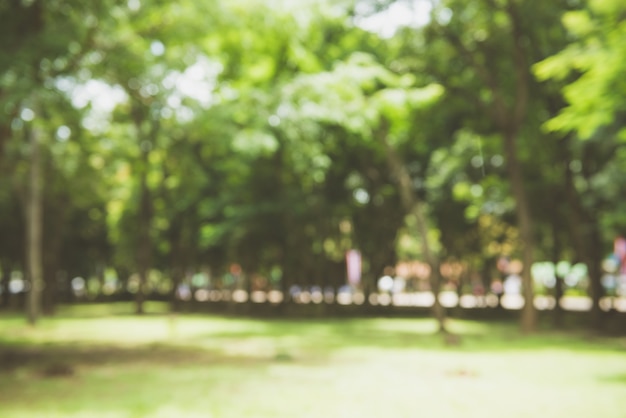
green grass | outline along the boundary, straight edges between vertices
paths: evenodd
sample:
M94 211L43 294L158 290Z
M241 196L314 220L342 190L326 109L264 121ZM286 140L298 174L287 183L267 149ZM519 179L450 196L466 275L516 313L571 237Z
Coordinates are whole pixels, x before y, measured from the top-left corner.
M388 417L581 417L625 418L626 410L626 339L602 338L581 333L542 332L531 336L519 335L516 324L451 321L450 328L461 337L460 344L450 346L435 332L435 322L425 319L260 320L201 315L169 316L161 304L148 305L149 316L132 317L132 307L127 304L63 307L55 319L44 319L36 328L28 327L20 316L0 315L0 417L27 417Z

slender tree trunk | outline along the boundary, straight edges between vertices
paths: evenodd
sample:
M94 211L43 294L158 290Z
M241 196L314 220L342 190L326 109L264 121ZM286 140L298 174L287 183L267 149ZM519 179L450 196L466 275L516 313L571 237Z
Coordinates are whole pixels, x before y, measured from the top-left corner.
M130 273L127 267L118 265L113 267L115 271L118 281L118 285L121 290L122 295L125 295L124 298L126 300L128 296L128 281Z
M281 218L282 239L281 246L281 260L282 276L280 282L280 287L283 295L283 299L280 308L281 311L286 312L288 306L293 302L290 293L291 288L295 283L295 278L298 274L298 267L296 261L296 256L298 248L295 231L297 227L295 218L292 211L285 207ZM286 207L291 202L287 192L289 188L291 181L288 177L288 173L284 171L285 147L281 138L280 146L274 156L275 161L276 175L278 180L279 194L281 202Z
M600 305L600 301L604 294L604 289L601 282L602 272L601 266L603 257L602 248L602 241L597 222L590 221L588 245L588 259L587 263L590 286L589 290L592 301L591 315L592 323L592 328L596 330L602 327L603 314Z
M0 272L0 293L2 297L0 304L0 309L6 308L9 306L10 296L9 285L10 277L12 269L8 262L4 262L2 265L2 269Z
M171 312L175 313L180 312L181 308L181 304L180 300L178 296L178 288L182 282L184 276L184 272L182 268L178 265L172 267L171 273L172 275L172 287L170 295L170 308Z
M142 152L142 163L143 165L140 180L140 196L139 219L138 248L138 261L139 287L136 294L136 314L144 314L145 289L148 277L151 255L150 228L151 222L151 212L150 191L147 184L147 174L148 152Z
M182 281L184 273L184 266L182 254L182 224L181 215L177 214L171 222L170 239L171 250L170 257L172 281L171 301L171 311L175 313L180 311L181 305L179 298L177 296L177 290Z
M27 302L27 310L28 322L33 325L36 323L41 311L41 293L43 285L42 250L43 207L42 195L43 183L41 175L41 155L39 134L35 127L30 129L31 156L29 175L29 191L26 206L27 256L28 264L28 272L31 284Z
M283 304L289 304L293 303L290 292L291 288L296 283L295 279L299 273L296 264L296 256L298 249L294 234L295 226L295 222L292 215L286 211L283 220L283 231L284 235L282 272L281 283L281 288L283 295Z
M42 295L42 311L45 316L52 316L55 312L57 287L56 279L58 270L58 259L55 254L54 258L45 256L44 259L44 265L43 276L45 284Z
M45 315L50 316L54 314L58 291L57 284L57 277L60 269L59 265L62 243L66 221L66 217L67 211L64 198L53 201L55 202L50 202L50 206L54 205L54 210L47 210L43 220L46 225L44 233L43 246L44 250L43 259L43 269L44 287L42 297L42 310ZM54 216L47 216L54 213Z
M430 279L430 284L434 297L434 301L432 309L434 318L438 321L439 332L446 333L446 313L444 308L439 301L439 295L442 279L440 271L440 262L438 257L432 249L428 239L428 225L422 202L418 198L413 188L413 184L409 173L404 163L395 150L388 142L385 131L378 137L384 145L389 168L396 177L398 182L401 199L407 212L415 215L417 233L420 237L421 241L424 260L431 268Z
M439 300L442 280L440 269L440 260L433 251L428 241L428 231L427 222L423 206L419 200L415 199L413 211L415 215L418 233L421 237L423 251L425 260L431 266L430 281L431 290L434 296L433 311L434 316L437 321L439 328L439 332L447 332L446 325L446 312ZM408 173L403 165L404 172L408 178Z
M151 230L153 214L152 198L150 188L148 184L148 175L150 164L149 158L152 150L156 143L160 127L160 122L158 114L154 109L148 109L148 113L144 114L145 108L142 108L143 105L136 105L133 110L134 115L134 119L141 155L141 159L139 163L139 195L137 263L139 278L139 287L136 294L136 314L144 314L144 308L146 285L148 281L148 276L151 264ZM148 131L144 132L144 122L148 122Z
M106 264L100 261L96 265L96 277L98 281L100 290L98 295L96 296L98 301L99 300L105 301L105 294L103 291L106 281L105 272L106 274Z
M523 269L522 273L523 293L525 303L522 310L521 325L522 331L527 333L533 331L536 326L536 311L534 307L534 293L531 269L534 259L534 234L528 199L524 186L523 175L521 165L517 157L516 136L515 132L510 132L505 135L504 142L504 147L509 178L511 183L512 192L516 202L516 211L522 244L522 255Z
M591 319L591 324L592 328L597 329L601 326L602 317L602 313L599 302L603 294L603 289L601 283L602 244L599 229L598 218L589 213L582 204L580 195L576 189L574 182L574 175L569 167L571 158L566 159L565 186L566 198L570 209L568 218L570 231L575 252L579 260L587 265L590 282L590 292L592 300Z
M563 324L563 310L560 304L563 294L563 284L562 279L558 274L555 268L555 288L554 292L555 304L553 311L553 323L555 328L561 328ZM559 238L559 233L560 223L555 218L552 222L553 248L552 257L552 261L555 267L560 262L561 252L561 241ZM558 213L556 213L557 217Z

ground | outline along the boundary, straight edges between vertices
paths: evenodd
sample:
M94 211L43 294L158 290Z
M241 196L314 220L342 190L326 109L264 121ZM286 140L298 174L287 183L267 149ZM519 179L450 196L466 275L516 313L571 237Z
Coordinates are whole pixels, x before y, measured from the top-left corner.
M168 315L162 305L154 304L147 307L151 314L135 318L129 304L62 308L57 318L43 320L35 329L27 326L23 318L15 315L0 316L0 416L5 417L345 417L526 417L530 416L626 418L626 338L600 337L581 331L559 332L543 331L531 336L520 335L514 323L451 321L450 327L461 339L452 341L434 333L437 325L430 319L369 318L365 319L264 320L198 315Z

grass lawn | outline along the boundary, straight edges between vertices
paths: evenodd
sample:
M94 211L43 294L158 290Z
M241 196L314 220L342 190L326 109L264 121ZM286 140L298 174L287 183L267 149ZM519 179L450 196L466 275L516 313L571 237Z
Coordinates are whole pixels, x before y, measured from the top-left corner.
M451 321L450 328L462 337L459 344L447 345L442 337L434 334L435 322L425 319L260 320L199 315L168 316L163 305L148 304L149 315L135 317L129 304L64 307L55 319L45 319L35 328L28 327L21 316L0 315L0 417L168 417L330 417L508 417L626 418L626 339L596 337L582 333L558 333L544 331L532 336L519 335L516 324Z

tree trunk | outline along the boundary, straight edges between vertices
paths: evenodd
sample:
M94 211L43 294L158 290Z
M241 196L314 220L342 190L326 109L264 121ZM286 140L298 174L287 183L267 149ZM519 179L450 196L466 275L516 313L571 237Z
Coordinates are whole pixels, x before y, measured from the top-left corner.
M150 191L147 184L147 175L148 153L143 151L142 155L143 165L140 181L140 196L138 246L138 263L139 285L136 295L136 314L144 314L145 288L147 283L151 256L150 227L151 221L151 212Z
M170 298L170 310L175 313L180 311L181 307L180 299L178 298L177 291L179 286L182 282L184 274L183 252L182 235L182 222L181 215L177 214L172 221L169 235L171 248L170 253L172 288Z
M9 263L5 262L6 263L2 263L2 269L0 272L0 293L1 297L0 304L0 309L8 308L10 297L9 284L11 272L12 270Z
M396 178L398 182L400 196L406 212L415 215L417 234L420 236L424 261L431 267L430 282L431 290L434 296L434 301L432 309L433 315L438 324L439 332L446 333L446 313L444 308L439 301L439 293L442 279L440 271L440 262L438 257L432 249L428 240L428 225L423 205L414 191L412 181L409 172L394 148L390 145L386 137L386 132L384 132L378 137L384 145L389 168Z
M296 261L298 248L295 238L295 222L292 215L286 211L283 217L283 230L284 238L282 256L282 266L281 289L283 296L283 305L288 305L293 302L290 293L291 287L296 283L295 279L299 274Z
M58 269L58 258L51 259L51 257L44 257L44 268L43 273L44 283L44 287L42 295L42 311L44 315L51 316L55 313L57 286L56 280Z
M155 145L160 127L160 122L158 114L154 109L145 109L142 104L135 104L133 115L141 156L139 163L139 195L137 261L139 284L136 295L136 314L144 314L145 294L149 271L151 264L151 231L153 212L151 192L148 183L148 175L150 164L149 158L151 151ZM144 122L148 122L148 131L144 132Z
M591 324L592 328L597 329L601 326L602 314L599 302L603 294L603 290L601 282L602 245L599 229L598 218L590 213L582 204L580 194L577 190L574 181L574 175L569 167L571 158L567 155L565 171L565 182L564 186L569 209L569 229L572 239L572 243L578 259L587 265L590 284L590 292L592 300L591 319Z
M44 250L43 259L43 271L44 287L42 297L42 310L45 315L50 316L54 314L58 291L57 284L57 276L59 272L59 263L61 252L62 240L66 223L66 217L67 211L64 198L48 203L48 210L45 211L44 222L46 226L44 233L43 246ZM54 204L54 208L50 207Z
M125 266L114 265L113 267L118 280L118 285L122 295L124 295L124 299L126 300L128 296L128 280L131 274L128 268Z
M26 202L26 215L27 247L28 273L30 281L30 289L27 302L27 310L28 322L33 325L36 323L41 311L41 293L43 285L42 250L42 231L43 227L42 192L43 187L41 173L41 155L39 134L35 128L30 129L31 156L29 175L29 193Z
M181 312L182 305L178 294L178 290L181 283L184 277L184 273L179 266L172 266L170 270L171 280L171 288L169 291L169 296L170 313L177 313Z
M170 294L170 308L171 312L176 313L181 312L181 302L178 296L178 288L182 282L184 276L184 272L180 266L173 266L171 271L172 279L172 288Z
M561 242L558 235L560 225L555 218L552 223L553 249L552 260L555 267L555 290L554 289L555 306L553 310L553 323L555 328L561 328L563 324L563 310L560 304L563 294L563 278L559 277L556 268L557 264L560 262L561 252Z
M591 316L591 327L596 330L601 328L603 319L602 310L600 306L600 301L604 294L604 289L601 282L602 274L602 270L601 266L603 257L602 248L602 241L597 222L589 221L589 228L588 251L588 259L587 263L589 282L589 290L592 301Z
M283 299L280 308L281 312L287 312L289 305L293 302L290 293L291 287L296 283L295 280L299 273L297 262L297 258L298 244L296 238L297 222L292 211L286 207L290 204L289 189L292 181L284 170L286 150L281 138L280 146L274 156L278 182L280 200L284 208L281 220L281 232L282 236L281 249L281 261L282 275L280 281L280 288L283 295Z
M534 293L531 269L534 259L534 233L529 204L526 192L524 188L523 175L521 165L517 156L516 142L517 138L515 132L507 132L504 138L504 148L509 179L511 183L512 192L516 202L516 211L522 244L522 257L523 267L522 276L524 303L521 318L521 325L522 331L528 333L534 331L536 324L536 311L534 307Z

